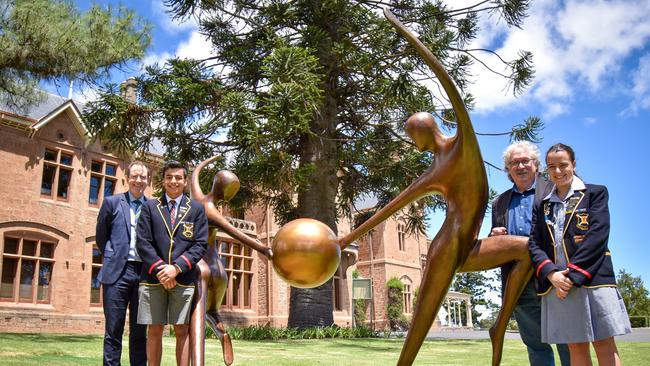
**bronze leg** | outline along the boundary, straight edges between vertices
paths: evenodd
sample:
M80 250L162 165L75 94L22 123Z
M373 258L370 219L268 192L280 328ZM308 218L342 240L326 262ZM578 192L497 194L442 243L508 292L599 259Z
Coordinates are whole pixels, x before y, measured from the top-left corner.
M220 319L219 314L215 312L213 313L206 313L206 319L208 324L213 330L219 339L221 344L222 348L224 363L227 365L231 365L234 360L234 354L232 348L232 343L230 337L226 331L224 326Z
M219 257L215 257L213 264L206 311L206 320L208 324L212 329L219 339L222 347L224 364L228 365L232 364L234 357L230 335L227 334L218 314L218 310L226 293L228 282L227 274Z
M448 230L439 234L430 247L416 306L411 323L411 327L408 332L397 364L402 366L412 364L425 338L444 299L460 262L458 256L460 252L459 243L456 236Z
M502 357L504 338L506 328L515 306L532 273L532 268L527 245L528 237L509 236L495 236L483 239L477 241L466 262L461 268L459 272L473 272L491 269L509 262L514 262L507 279L502 299L502 306L495 322L489 331L492 344L492 366L499 365Z
M197 279L196 292L194 298L194 306L190 322L190 349L192 366L204 366L205 331L205 319L206 305L208 293L208 284L210 276L210 269L206 262L202 259L197 264Z

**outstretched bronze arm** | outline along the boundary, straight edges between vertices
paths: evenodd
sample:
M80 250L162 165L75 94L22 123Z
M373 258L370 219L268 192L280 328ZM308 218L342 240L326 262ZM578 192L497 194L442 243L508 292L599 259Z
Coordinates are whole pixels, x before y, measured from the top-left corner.
M203 203L206 215L210 224L218 227L223 231L235 239L261 253L271 260L272 254L271 248L267 247L257 240L250 237L232 225L219 211L215 204L221 201L228 201L239 189L240 183L236 176L228 171L222 171L218 172L214 179L212 190L207 196L202 192L199 181L199 175L202 169L208 164L222 157L214 156L198 164L192 173L191 182L192 196L198 201Z

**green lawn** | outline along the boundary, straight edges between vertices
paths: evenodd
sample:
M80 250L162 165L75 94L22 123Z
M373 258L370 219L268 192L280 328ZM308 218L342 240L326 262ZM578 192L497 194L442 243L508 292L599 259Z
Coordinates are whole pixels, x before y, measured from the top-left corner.
M325 340L262 341L234 340L235 360L234 365L333 365L337 366L354 365L395 365L403 342L403 339L329 339ZM101 336L85 336L38 334L0 334L0 364L4 365L64 366L101 365L102 340ZM490 344L488 340L435 340L425 342L416 360L415 365L490 365ZM650 365L650 342L619 342L618 344L623 363L629 365ZM527 365L527 358L524 346L519 341L506 340L502 365ZM217 340L209 339L206 346L206 365L222 365L221 350ZM163 365L174 365L174 338L165 337L164 345ZM128 358L123 357L123 364L128 366Z

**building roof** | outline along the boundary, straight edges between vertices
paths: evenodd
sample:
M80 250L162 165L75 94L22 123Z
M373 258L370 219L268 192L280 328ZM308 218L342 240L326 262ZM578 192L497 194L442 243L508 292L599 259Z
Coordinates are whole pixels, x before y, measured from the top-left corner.
M18 108L6 104L6 102L0 99L0 111L8 112L14 115L24 117L33 120L39 120L49 114L58 107L65 103L68 99L57 95L42 91L40 91L43 95L43 96L38 103L29 105L22 108Z
M86 104L46 92L41 91L42 97L37 103L26 106L23 108L18 108L11 106L0 100L0 119L4 122L14 127L28 129L31 137L56 117L62 113L66 113L69 117L78 133L88 143L87 131L81 120L81 114L80 110L84 108Z

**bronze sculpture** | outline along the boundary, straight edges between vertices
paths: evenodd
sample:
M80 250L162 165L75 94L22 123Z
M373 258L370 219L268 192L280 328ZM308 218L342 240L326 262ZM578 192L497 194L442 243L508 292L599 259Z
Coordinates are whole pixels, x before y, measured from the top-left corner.
M500 365L505 328L518 298L533 272L527 248L527 237L501 236L477 240L478 234L487 204L487 179L483 161L471 121L460 94L451 79L435 56L388 10L384 9L385 16L397 30L417 51L434 73L448 96L457 119L457 134L451 137L444 136L435 121L433 116L427 113L417 113L407 120L406 131L420 151L432 151L435 155L432 166L394 199L364 223L339 241L343 248L408 204L427 194L438 191L447 201L447 215L442 227L430 245L414 315L397 365L408 365L412 364L457 271L465 272L491 269L514 260L513 268L508 278L502 301L502 308L495 324L490 330L492 345L492 365Z
M202 192L199 182L199 174L206 165L221 157L215 156L200 163L192 173L191 182L192 195L195 200L202 202L210 225L208 244L208 250L202 260L198 262L197 289L194 300L194 306L190 324L190 337L191 357L193 366L204 365L205 326L207 322L219 339L222 347L224 363L228 365L232 364L234 358L231 341L219 317L218 310L221 304L227 288L228 278L222 262L219 257L218 246L216 242L217 228L219 228L243 244L253 248L271 259L271 253L270 249L242 232L229 223L220 213L216 205L221 201L228 201L236 194L240 186L237 176L229 171L222 170L215 175L211 191L207 196Z
M338 263L340 252L330 250L333 244L343 249L377 225L410 203L425 195L438 191L447 200L447 215L442 227L430 245L417 303L410 328L397 365L412 364L448 290L455 273L492 269L505 263L514 262L504 290L501 310L490 332L492 343L492 365L500 364L506 326L518 298L532 273L526 237L499 236L476 240L487 204L487 178L477 140L467 111L460 95L449 76L434 55L385 8L384 15L418 52L437 77L451 101L458 123L457 134L451 137L443 136L433 116L427 113L417 113L407 120L406 130L420 151L432 151L435 155L432 166L387 205L349 234L338 240L324 230L313 235L301 236L301 227L313 225L313 219L298 219L284 225L283 229L292 225L299 229L282 234L282 227L274 240L273 251L233 227L217 210L216 202L231 198L240 186L233 173L220 171L215 178L211 193L205 197L199 186L198 174L214 157L199 164L192 175L192 191L194 198L203 203L210 224L217 226L244 244L262 253L271 260L277 273L291 284L301 287L313 287L321 284L323 277L319 272L330 272L333 262ZM233 356L229 338L220 322L217 311L226 289L227 279L215 245L216 227L210 231L209 252L199 264L200 276L196 304L191 323L192 357L194 365L203 365L203 338L206 320L221 340L226 365L232 363ZM320 270L303 271L293 267L317 268L321 263L329 263ZM299 262L290 258L294 251L304 252Z

